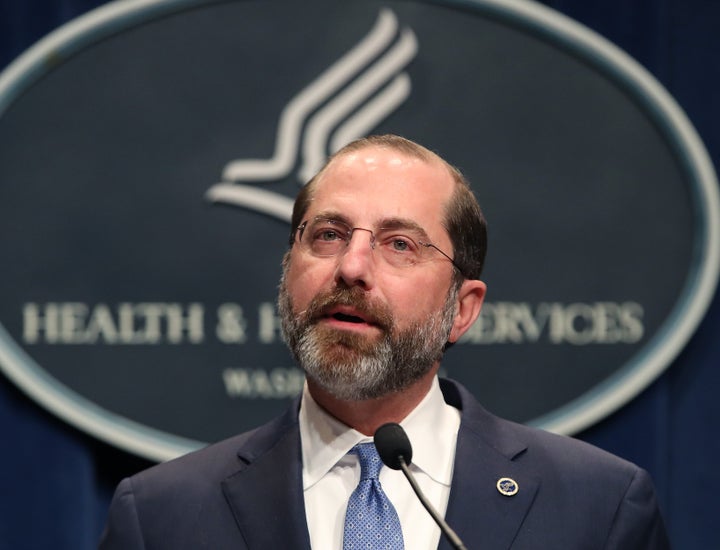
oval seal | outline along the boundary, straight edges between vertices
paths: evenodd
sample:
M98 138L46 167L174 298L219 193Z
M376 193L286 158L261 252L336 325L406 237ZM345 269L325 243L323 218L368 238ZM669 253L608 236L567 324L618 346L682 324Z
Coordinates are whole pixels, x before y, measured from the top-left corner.
M101 439L148 458L163 460L251 427L278 413L302 386L303 378L279 338L275 299L292 201L300 186L334 149L367 133L398 133L434 149L466 173L489 219L488 300L480 319L443 361L444 373L465 383L490 410L502 416L571 435L631 400L671 363L700 322L717 283L720 248L717 181L703 145L680 108L648 72L602 37L546 7L510 0L459 2L273 2L151 0L110 3L60 28L18 58L0 77L0 250L5 260L0 291L0 367L11 380L53 413Z

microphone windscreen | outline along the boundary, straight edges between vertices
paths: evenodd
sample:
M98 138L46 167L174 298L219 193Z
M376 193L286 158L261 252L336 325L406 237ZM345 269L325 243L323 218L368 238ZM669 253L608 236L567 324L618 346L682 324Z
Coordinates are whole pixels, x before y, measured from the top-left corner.
M374 434L374 443L381 459L385 465L393 469L397 470L401 469L400 458L402 456L406 465L410 465L412 457L412 448L409 440L403 428L398 423L388 423L379 427Z

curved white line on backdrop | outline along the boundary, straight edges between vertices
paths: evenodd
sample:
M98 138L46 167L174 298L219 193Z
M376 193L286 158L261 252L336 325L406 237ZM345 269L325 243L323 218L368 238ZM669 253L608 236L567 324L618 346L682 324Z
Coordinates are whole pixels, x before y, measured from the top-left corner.
M590 426L627 403L654 381L678 355L696 330L712 301L720 274L720 191L716 174L710 158L697 132L681 108L667 90L641 65L621 49L588 27L562 14L540 4L523 0L472 0L474 4L522 19L553 38L571 45L586 56L609 68L616 78L630 85L646 102L645 107L655 112L669 134L677 136L673 141L697 184L692 197L696 208L706 225L703 232L703 241L696 246L694 263L697 267L689 275L684 288L671 314L653 338L644 348L644 353L587 395L579 398L552 413L534 420L530 424L562 434L574 434Z
M5 375L25 393L57 417L83 431L120 448L151 460L165 461L201 447L207 443L175 435L143 425L100 407L52 377L20 347L0 324L0 365ZM133 23L175 11L184 5L195 5L197 0L122 0L109 3L94 9L58 28L29 48L0 73L0 117L19 94L30 87L36 79L47 73L49 68L62 61L98 38L116 30L131 27Z
M59 64L65 59L92 41L96 38L96 30L109 26L116 28L124 28L141 18L146 19L156 14L162 14L173 11L186 4L195 4L196 0L125 0L109 2L96 8L56 29L22 53L0 73L0 115L15 100L16 96L31 85L33 81L48 72L49 68Z
M256 187L223 182L213 185L206 193L206 199L215 202L221 202L250 209L258 212L278 218L283 221L290 222L292 213L294 200L284 195Z
M324 72L290 101L281 114L276 139L276 148L273 157L268 160L247 159L232 161L225 166L222 179L228 181L252 181L275 180L286 176L293 167L299 150L299 141L302 125L308 114L337 90L347 83L391 42L398 29L397 20L393 12L387 9L382 9L373 28L365 38Z
M331 131L339 122L376 92L382 85L386 83L415 57L418 50L417 40L413 31L405 30L396 44L351 85L333 99L310 119L304 136L302 153L303 163L297 176L301 183L308 181L321 167L327 157L326 148ZM374 125L379 121L372 121Z
M408 98L411 91L411 82L409 76L405 73L401 73L383 90L374 98L368 102L352 116L347 119L335 132L330 141L329 147L330 153L335 153L346 144L367 134L381 121L397 108Z

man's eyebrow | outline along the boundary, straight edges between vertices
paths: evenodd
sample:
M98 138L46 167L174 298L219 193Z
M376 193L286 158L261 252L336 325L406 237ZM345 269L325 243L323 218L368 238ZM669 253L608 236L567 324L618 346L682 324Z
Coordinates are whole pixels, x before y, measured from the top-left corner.
M399 230L410 231L424 239L429 239L428 235L424 228L414 221L407 218L391 217L393 218L384 218L373 227L367 229ZM336 221L344 223L349 227L353 227L356 225L346 215L334 210L327 210L316 213L312 218L322 218Z
M423 238L427 240L428 236L424 228L414 221L406 218L386 218L380 222L379 227L383 229L402 230L411 231Z
M315 213L317 214L311 218L321 218L335 221L340 222L345 224L349 227L352 227L352 223L348 217L339 212L332 210L328 210Z

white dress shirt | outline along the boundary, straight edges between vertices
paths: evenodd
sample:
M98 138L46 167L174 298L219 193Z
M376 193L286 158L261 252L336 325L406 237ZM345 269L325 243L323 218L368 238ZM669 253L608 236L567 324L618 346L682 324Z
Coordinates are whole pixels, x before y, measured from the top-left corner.
M303 394L299 417L302 452L304 497L311 547L315 550L341 550L347 501L360 480L360 468L357 456L346 454L355 444L373 439L345 425L325 412L311 397L306 385ZM423 492L442 517L446 512L450 491L457 436L460 423L460 411L445 403L436 377L429 392L418 406L400 423L407 433L413 448L413 456L410 468ZM384 491L397 510L400 519L406 550L437 549L441 533L431 517L419 501L402 472L383 467L378 478Z

